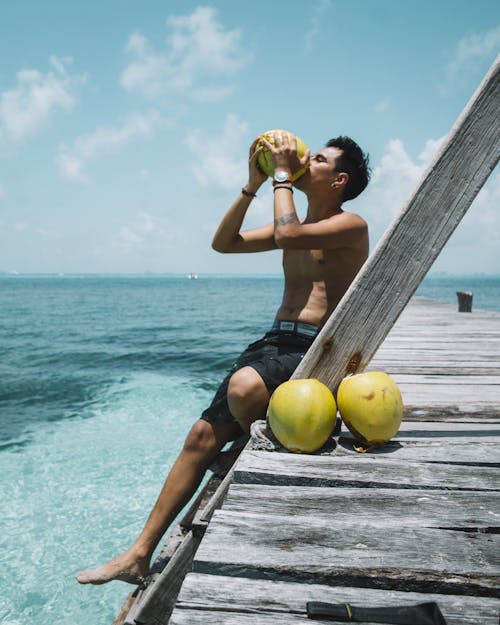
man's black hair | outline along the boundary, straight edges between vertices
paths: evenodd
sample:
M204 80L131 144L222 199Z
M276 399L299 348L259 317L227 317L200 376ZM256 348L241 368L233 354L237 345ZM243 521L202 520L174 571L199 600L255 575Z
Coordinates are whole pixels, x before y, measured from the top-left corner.
M339 136L328 141L325 147L335 147L342 150L342 154L336 158L336 164L335 171L348 173L349 177L348 183L344 189L343 200L349 200L358 196L367 187L371 172L369 165L369 155L364 153L357 143L347 136Z

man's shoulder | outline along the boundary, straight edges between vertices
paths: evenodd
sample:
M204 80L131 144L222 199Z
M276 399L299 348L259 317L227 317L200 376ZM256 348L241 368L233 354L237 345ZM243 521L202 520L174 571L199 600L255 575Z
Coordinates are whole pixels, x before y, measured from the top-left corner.
M366 221L359 215L348 211L343 210L339 213L334 215L329 218L338 223L343 222L346 227L355 227L361 229L368 229L368 225Z

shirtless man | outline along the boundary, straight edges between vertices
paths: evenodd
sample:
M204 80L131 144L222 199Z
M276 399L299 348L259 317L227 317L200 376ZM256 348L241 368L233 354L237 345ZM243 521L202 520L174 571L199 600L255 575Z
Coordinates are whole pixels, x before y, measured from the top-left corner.
M256 150L256 140L250 149L248 182L223 219L213 239L213 248L222 253L258 252L282 249L285 284L283 299L272 328L261 340L251 344L239 358L217 392L212 403L193 426L140 535L126 552L96 569L83 571L75 577L79 583L103 584L114 579L142 585L149 570L152 554L170 524L196 491L207 469L226 443L248 432L253 421L264 418L270 397L275 388L290 377L320 329L337 305L368 256L368 231L366 223L360 216L342 210L343 201L356 197L366 186L369 178L368 159L354 141L344 136L330 140L325 147L312 156L306 173L292 184L292 174L304 166L310 154L299 159L295 141L284 132L277 137L274 146L265 142L274 159L274 223L250 230L241 230L244 218L253 198L267 177L258 167L257 158L263 147ZM293 200L293 186L305 193L308 200L307 216L299 221Z

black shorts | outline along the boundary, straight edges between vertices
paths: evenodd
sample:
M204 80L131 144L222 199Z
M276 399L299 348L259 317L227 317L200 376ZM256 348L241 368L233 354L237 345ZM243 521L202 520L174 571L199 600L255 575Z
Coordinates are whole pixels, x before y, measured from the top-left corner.
M261 339L249 345L236 361L228 374L219 387L209 407L203 411L201 418L212 423L237 423L229 409L227 401L227 392L230 378L238 370L246 366L252 366L262 378L270 395L282 383L289 379L314 340L315 336L305 336L291 332L271 330Z

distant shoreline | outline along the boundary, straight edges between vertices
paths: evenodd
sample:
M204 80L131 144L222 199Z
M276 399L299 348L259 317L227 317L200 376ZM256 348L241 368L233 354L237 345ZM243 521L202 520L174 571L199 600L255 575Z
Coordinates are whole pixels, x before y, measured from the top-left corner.
M39 277L68 277L91 277L114 278L120 277L135 278L169 278L167 277L178 278L186 277L192 272L167 272L163 273L157 272L115 273L96 273L91 272L85 273L58 272L40 273L35 272L31 273L0 271L0 278ZM256 274L248 273L214 273L204 272L197 274L199 278L232 278L283 278L282 273L273 273L269 274L261 273ZM455 274L443 272L429 273L424 279L435 278L451 279L458 278L481 279L500 279L500 273L492 274L483 273Z

